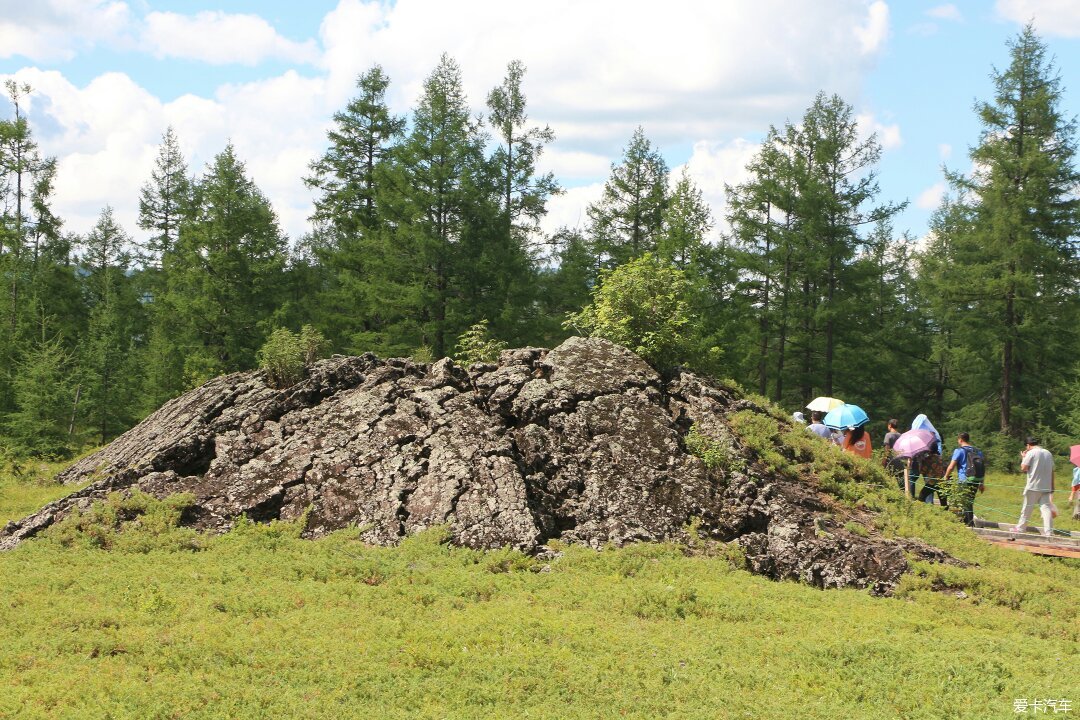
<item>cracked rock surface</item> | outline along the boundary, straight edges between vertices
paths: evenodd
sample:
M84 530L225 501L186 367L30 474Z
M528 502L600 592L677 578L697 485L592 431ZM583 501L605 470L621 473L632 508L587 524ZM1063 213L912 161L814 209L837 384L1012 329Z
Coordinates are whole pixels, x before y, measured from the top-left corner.
M709 469L685 448L684 437L691 426L728 447L734 456L747 456L725 418L747 404L733 391L686 372L665 380L629 350L604 340L572 337L553 350L530 348L505 351L498 362L461 368L448 359L429 365L372 356L336 357L315 364L304 381L281 391L268 386L261 372L222 376L172 401L105 448L65 469L59 480L90 485L0 530L0 549L11 548L73 511L116 491L136 488L159 497L182 492L196 496L184 522L208 531L226 531L243 514L256 521L297 519L309 508L305 535L313 537L356 526L368 542L388 545L432 525L447 524L454 542L476 548L513 547L532 552L552 538L595 546L686 538L686 526L697 517L700 535L741 544L751 570L771 577L796 579L821 587L865 587L888 594L908 567L905 552L932 559L946 559L940 551L916 543L851 533L834 517L844 510L812 484L773 479L750 458L729 468Z

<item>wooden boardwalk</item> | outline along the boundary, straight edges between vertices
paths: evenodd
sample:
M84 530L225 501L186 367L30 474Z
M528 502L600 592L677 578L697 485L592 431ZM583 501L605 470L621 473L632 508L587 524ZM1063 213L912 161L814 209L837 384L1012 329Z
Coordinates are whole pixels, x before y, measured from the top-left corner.
M1080 558L1080 532L1057 531L1050 537L1046 537L1029 527L1027 532L1013 533L1009 531L1010 525L985 521L977 518L973 531L982 538L995 545L1040 555L1071 558Z

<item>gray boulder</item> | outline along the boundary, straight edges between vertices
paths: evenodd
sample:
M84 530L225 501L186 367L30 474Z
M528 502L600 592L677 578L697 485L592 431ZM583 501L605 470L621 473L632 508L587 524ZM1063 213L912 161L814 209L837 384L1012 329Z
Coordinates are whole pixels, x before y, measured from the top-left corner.
M553 538L596 546L641 541L683 540L693 518L706 538L740 544L752 570L776 578L793 578L821 587L865 587L888 594L908 567L904 552L941 560L942 553L918 544L848 532L834 517L850 512L811 484L779 480L760 469L729 427L728 414L749 406L736 392L686 372L665 380L635 354L606 340L572 338L552 350L529 348L505 351L498 362L462 368L447 359L428 365L370 355L334 358L317 363L302 382L281 391L270 387L260 372L222 376L172 401L106 447L63 471L59 480L89 486L0 531L0 549L10 548L67 515L113 492L136 488L159 497L181 492L194 494L195 502L183 521L206 531L226 532L241 515L257 521L298 519L307 512L305 535L314 537L356 526L368 542L387 545L433 525L447 525L453 542L478 549L511 546L531 553ZM692 424L744 461L712 470L686 449L684 438Z

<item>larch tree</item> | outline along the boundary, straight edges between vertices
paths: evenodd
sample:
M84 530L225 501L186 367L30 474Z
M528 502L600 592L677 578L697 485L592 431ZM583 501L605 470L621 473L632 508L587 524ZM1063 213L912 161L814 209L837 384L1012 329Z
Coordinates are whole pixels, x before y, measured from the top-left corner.
M182 223L176 252L168 256L165 269L170 284L166 300L176 321L175 334L182 345L185 361L186 384L193 385L221 372L249 369L255 366L255 354L271 328L272 317L281 299L287 246L270 203L247 174L231 143L216 156L205 174L195 185L192 215Z
M294 275L305 275L309 286L306 291L314 294L315 323L336 346L351 352L367 351L372 334L383 320L377 293L381 231L386 226L380 198L388 196L381 183L393 181L385 167L392 149L402 138L406 120L391 113L386 98L390 80L381 66L375 65L357 79L358 95L349 101L345 109L334 114L332 128L327 132L328 147L321 156L310 164L304 183L315 192L312 234L302 242L312 263L293 263Z
M1080 205L1076 193L1080 177L1075 168L1076 123L1063 115L1061 79L1044 44L1029 25L1008 44L1010 61L1006 70L993 72L994 99L975 105L983 129L977 145L971 149L972 174L949 173L956 198L944 209L937 240L940 258L948 260L936 264L935 288L956 317L962 313L963 320L948 329L958 344L971 347L977 356L984 347L994 365L992 386L984 388L1000 432L1018 436L1026 426L1048 419L1041 416L1047 389L1062 382L1075 363L1080 265L1075 237L1080 226Z
M645 136L640 125L634 132L619 164L613 164L609 178L605 183L601 198L587 208L590 235L597 254L598 264L616 266L657 248L663 225L664 212L668 203L668 167L659 152Z
M483 151L487 141L477 120L470 114L458 64L445 53L424 83L423 92L414 111L410 133L394 154L393 189L388 188L389 222L380 253L385 260L382 270L384 289L379 293L394 316L389 319L407 346L430 346L435 357L445 357L458 333L477 320L462 312L459 301L462 293L460 247L468 234L477 230L476 221L489 220L493 199Z

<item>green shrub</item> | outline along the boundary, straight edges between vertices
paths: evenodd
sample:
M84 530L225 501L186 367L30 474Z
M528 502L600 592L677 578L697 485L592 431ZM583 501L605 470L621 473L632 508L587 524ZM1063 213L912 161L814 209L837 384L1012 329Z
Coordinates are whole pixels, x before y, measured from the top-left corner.
M435 360L433 351L431 345L422 344L413 350L410 357L415 362L421 364L427 364L431 363Z
M454 358L460 363L467 366L479 362L493 362L497 360L501 352L507 348L507 343L498 340L493 337L488 325L488 321L485 319L473 325L466 331L459 336Z
M646 254L612 270L602 272L598 286L592 291L592 303L577 314L569 314L563 326L592 336L601 337L629 348L655 367L663 369L693 359L697 325L691 316L688 300L690 285L683 272L663 262L651 253Z
M176 494L161 500L135 489L128 494L112 493L103 501L94 503L85 511L76 510L45 532L46 537L64 547L92 548L132 553L145 553L153 550L186 551L201 549L203 538L193 529L180 527L182 512L195 502L192 494Z
M306 367L314 363L326 349L327 342L321 334L309 325L304 325L298 335L285 328L275 329L258 352L259 367L266 371L271 385L280 389L288 387L303 379Z
M684 441L687 448L691 453L702 460L708 469L727 469L732 467L733 459L729 450L724 444L701 433L694 424L685 436ZM741 458L738 464L741 464Z

